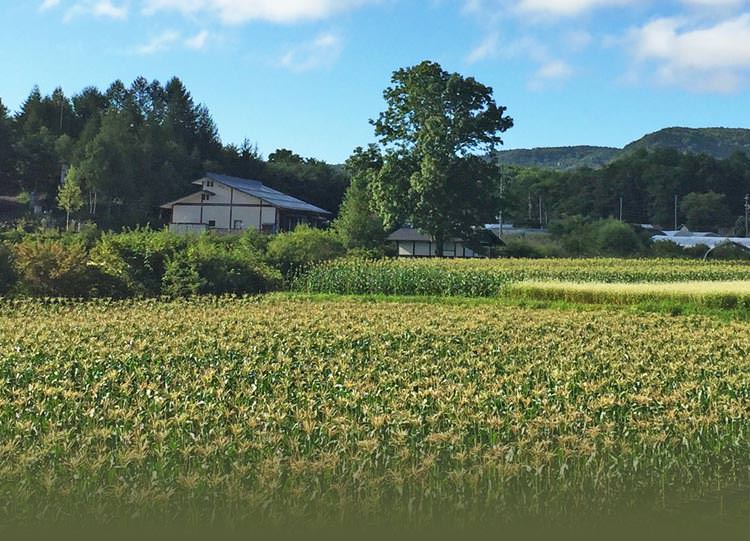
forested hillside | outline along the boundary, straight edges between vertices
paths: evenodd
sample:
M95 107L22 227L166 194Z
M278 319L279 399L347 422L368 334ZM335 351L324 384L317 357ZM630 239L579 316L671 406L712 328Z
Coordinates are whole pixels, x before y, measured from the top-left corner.
M644 149L651 150L666 148L672 148L684 153L697 154L706 154L715 158L724 159L739 151L750 154L750 129L710 128L697 129L683 128L667 128L657 132L649 134L625 147L626 152Z
M750 129L712 128L693 129L689 128L667 128L645 136L629 144L623 149L609 147L587 146L558 147L508 150L498 152L496 156L499 163L524 167L537 167L562 171L572 170L585 167L596 168L602 167L625 154L639 150L673 149L686 154L704 154L719 159L726 159L736 152L744 152L750 154Z
M744 196L750 192L750 155L738 152L726 159L720 160L707 155L684 154L673 149L659 149L654 151L638 150L623 156L600 169L583 169L562 172L550 170L510 167L506 168L508 190L506 194L506 217L518 224L545 225L572 217L587 220L612 217L620 219L620 201L622 197L622 219L627 222L660 224L665 227L674 227L676 196L678 225L687 224L692 227L709 229L732 228L744 217Z
M606 165L621 153L621 149L608 147L586 146L575 146L571 147L559 147L505 150L496 153L496 158L499 163L505 165L512 165L524 167L539 167L563 171L586 167L597 168Z
M15 115L0 103L0 195L9 196L24 194L23 201L32 198L44 208L55 208L63 167L76 167L86 203L81 218L94 220L101 226L114 228L158 222L158 206L192 191L191 182L210 170L261 180L271 186L336 212L350 180L343 172L315 159L305 159L288 150L276 151L265 160L250 143L223 145L208 108L194 101L189 90L176 77L165 84L138 77L129 87L117 80L104 91L90 87L70 97L59 88L46 97L36 87Z

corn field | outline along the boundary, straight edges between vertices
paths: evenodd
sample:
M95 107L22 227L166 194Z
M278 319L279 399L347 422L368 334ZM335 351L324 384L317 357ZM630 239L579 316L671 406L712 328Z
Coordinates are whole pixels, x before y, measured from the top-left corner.
M750 280L750 263L688 260L632 259L551 259L539 260L509 259L483 260L395 259L374 261L351 259L344 259L322 264L298 276L292 286L298 291L313 293L410 295L489 297L499 295L508 284L526 281L560 281L616 283L710 281L735 281Z
M437 520L478 521L491 517L572 513L574 509L610 511L640 505L679 510L684 503L746 486L750 461L750 325L696 317L544 311L510 307L310 301L271 296L265 298L83 303L69 302L5 301L0 312L0 524L29 519L63 521L84 511L103 520L164 515L200 524L229 518L234 522L265 523L394 519L411 524L429 524ZM715 266L713 272L740 272L734 267Z

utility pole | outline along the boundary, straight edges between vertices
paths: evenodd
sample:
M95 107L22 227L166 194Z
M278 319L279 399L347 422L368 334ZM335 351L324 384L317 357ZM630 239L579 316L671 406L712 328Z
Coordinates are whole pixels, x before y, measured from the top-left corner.
M541 194L539 197L539 220L540 228L544 230L543 213L543 202Z
M674 231L678 230L678 196L679 195L675 194L674 199Z
M619 219L622 223L623 219L623 197L620 197L619 200Z
M504 178L501 173L500 182L500 207L498 221L499 219L499 237L502 238L504 232L503 229L504 222L503 215L504 203L505 205L504 196L504 190L505 186L504 182Z
M529 223L531 223L532 217L532 202L531 193L529 193L528 196L528 219Z
M750 237L750 227L749 223L750 211L750 194L745 195L745 238Z

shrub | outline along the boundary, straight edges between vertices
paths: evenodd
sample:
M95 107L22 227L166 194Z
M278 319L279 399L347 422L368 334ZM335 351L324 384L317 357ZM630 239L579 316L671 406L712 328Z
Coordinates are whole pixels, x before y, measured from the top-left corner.
M683 258L688 256L683 247L672 241L659 241L657 242L653 242L649 248L650 255L659 258Z
M632 227L622 222L615 220L604 220L594 224L593 235L596 248L599 253L604 255L625 256L631 256L640 253L643 249L643 245L639 237Z
M60 240L40 240L28 239L15 246L15 265L19 278L18 288L21 293L34 296L61 297L86 297L90 295L92 275L88 266L88 255L84 247L80 242L66 243Z
M168 260L187 248L188 238L172 234L167 231L154 231L143 228L116 234L111 233L103 235L91 253L91 263L103 274L108 276L118 284L119 294L123 296L156 296L161 293L162 279L165 273Z
M14 285L16 283L17 277L16 271L14 267L13 256L11 251L5 244L0 244L0 294L6 294Z
M171 269L168 286L170 290L163 293L172 295L178 284L183 284L183 289L191 290L198 283L198 293L215 295L230 294L251 294L269 291L277 288L283 280L280 273L266 264L258 251L240 245L233 247L231 245L214 242L209 238L202 238L188 247L186 260L189 268L185 268L185 263L173 263L177 268ZM174 280L176 274L183 282ZM200 282L194 280L196 273Z
M166 267L165 273L162 279L162 293L167 296L172 298L185 297L191 297L199 294L205 283L201 278L196 265L189 260L184 254L179 254L168 261Z
M515 258L521 258L536 259L544 257L544 254L540 248L522 239L509 239L506 243L502 250L502 254L506 257Z
M729 243L725 243L714 248L708 256L710 259L729 260L745 260L750 259L750 254L747 249L745 249L737 245Z
M292 232L279 234L269 242L267 254L271 262L287 276L289 276L306 268L313 264L343 256L346 251L340 240L334 232L311 228L307 226L299 226Z

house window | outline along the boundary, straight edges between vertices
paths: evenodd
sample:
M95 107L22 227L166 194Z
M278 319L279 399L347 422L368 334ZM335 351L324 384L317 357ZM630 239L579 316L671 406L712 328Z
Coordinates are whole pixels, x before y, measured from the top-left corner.
M232 227L236 230L243 229L243 221L241 220L234 220L234 227Z
M214 220L209 220L208 225L209 228L215 228L216 226L216 221Z
M205 184L206 187L213 187L214 185L214 181L212 180L207 180Z
M210 198L211 197L210 194L202 194L201 199L203 201L208 201Z

